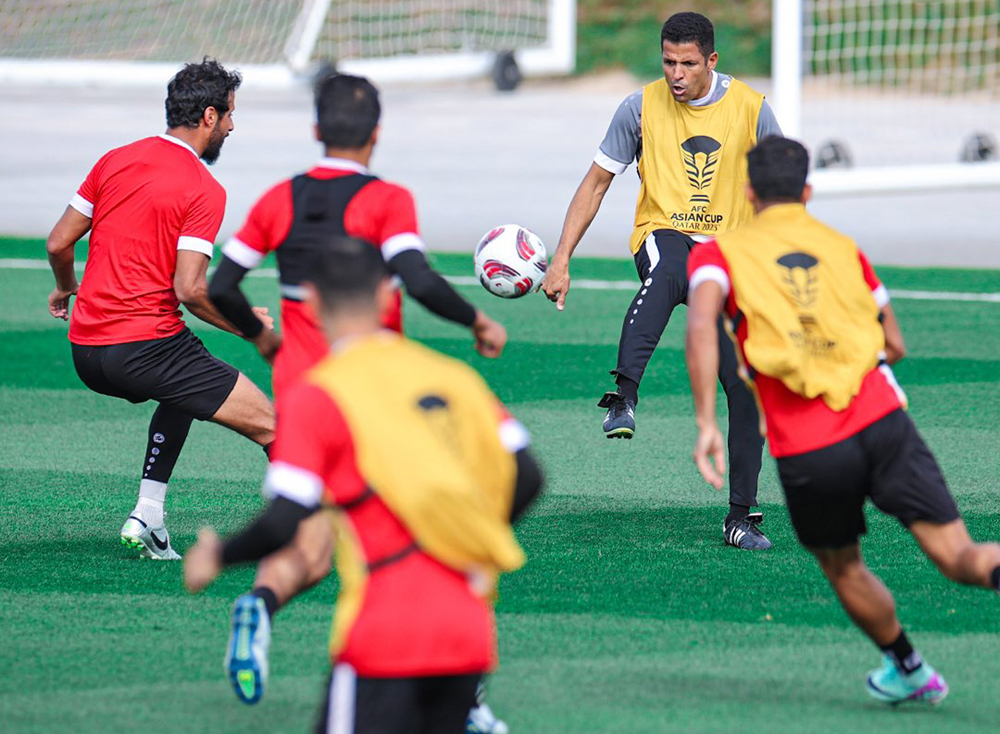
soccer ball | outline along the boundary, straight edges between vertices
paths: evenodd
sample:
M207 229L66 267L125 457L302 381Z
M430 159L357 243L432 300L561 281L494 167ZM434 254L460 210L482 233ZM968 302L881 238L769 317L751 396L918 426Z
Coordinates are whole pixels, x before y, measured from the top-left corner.
M515 224L508 224L493 228L483 236L476 248L474 257L475 273L481 283L490 293L503 298L517 298L538 290L544 278L547 266L547 257L544 244L532 231Z

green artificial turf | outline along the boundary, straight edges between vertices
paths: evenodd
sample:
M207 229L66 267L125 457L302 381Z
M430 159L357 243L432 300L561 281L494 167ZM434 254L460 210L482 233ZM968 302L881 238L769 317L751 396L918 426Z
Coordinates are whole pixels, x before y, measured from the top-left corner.
M720 529L727 497L704 486L689 458L694 430L682 352L683 308L670 325L644 379L636 438L630 443L604 440L596 401L607 388L628 291L575 289L561 314L539 296L508 302L496 300L475 284L461 291L506 324L512 339L501 361L476 357L467 334L407 303L406 326L412 336L475 365L530 431L549 480L546 495L517 529L530 563L502 581L498 613L502 665L490 681L490 702L518 734L549 732L723 732L752 728L772 732L993 732L1000 715L996 694L1000 673L1000 598L944 582L895 522L872 512L864 548L870 565L890 584L911 638L953 686L948 702L936 710L889 710L868 701L860 683L878 654L848 622L810 558L795 543L770 459L765 461L760 496L774 550L753 555L722 546ZM46 315L47 271L0 268L0 694L0 731L99 733L124 728L176 732L306 732L319 700L327 666L325 647L336 584L330 579L283 610L275 620L271 684L261 705L245 708L231 694L221 670L230 601L253 581L250 568L231 572L198 598L182 592L179 565L138 560L118 545L117 530L134 501L151 404L136 406L87 392L73 373L65 325ZM896 299L910 354L896 370L921 431L938 457L976 539L1000 538L996 501L1000 484L1000 303ZM167 502L171 535L183 553L202 524L233 532L259 509L265 459L257 447L216 425L196 424L177 467ZM1000 292L1000 273L989 271L878 269L891 290ZM209 349L266 387L270 373L248 344L192 322ZM575 260L573 277L626 281L635 276L628 260ZM44 249L38 241L0 239L0 258L43 258ZM245 281L254 302L277 307L276 285L264 277ZM470 275L469 256L437 255L434 263L449 275Z

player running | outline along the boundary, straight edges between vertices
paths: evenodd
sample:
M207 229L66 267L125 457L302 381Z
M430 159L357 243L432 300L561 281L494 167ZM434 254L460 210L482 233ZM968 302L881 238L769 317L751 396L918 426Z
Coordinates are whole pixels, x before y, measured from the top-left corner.
M804 209L811 192L806 182L809 155L798 142L772 136L749 153L750 199L757 214L752 223L696 247L689 260L690 294L687 334L687 356L699 433L693 456L705 480L717 488L723 483L724 450L715 415L715 376L719 359L717 321L721 311L731 321L762 409L771 453L775 456L792 523L802 544L814 554L847 613L884 653L882 665L868 674L867 691L875 699L892 704L908 701L939 703L949 691L944 679L913 649L896 616L893 596L863 563L858 540L866 529L863 511L866 498L907 527L926 554L950 580L1000 591L1000 544L973 544L935 461L905 410L905 398L888 366L904 356L905 345L885 288L853 241L812 218Z
M379 134L380 103L377 89L365 78L338 74L321 81L316 91L316 135L326 154L312 170L275 185L255 204L241 230L223 247L223 257L210 284L210 296L220 311L252 339L261 328L239 286L242 278L270 252L276 252L282 300L282 344L275 352L263 354L274 363L273 386L278 406L285 391L330 351L317 318L303 299L303 284L309 277L314 257L333 237L349 235L377 245L391 272L401 280L408 293L434 314L471 329L478 352L489 357L499 356L506 341L505 329L461 297L427 262L424 243L419 234L413 197L407 189L374 176L368 168ZM268 630L275 611L299 593L324 579L330 570L332 544L328 523L318 516L304 520L292 546L261 563L252 593L235 601L233 636L239 636L243 611L263 599L267 612L267 626L257 630L256 662L261 678L266 677ZM402 331L401 291L393 291L391 307L383 314L383 326L394 331ZM249 697L236 679L234 669L254 662L227 658L237 697L251 704L259 695ZM493 715L485 704L477 713L485 731L492 731Z
M462 733L482 675L496 663L495 628L490 599L498 573L519 568L525 559L509 525L539 493L542 477L527 448L527 432L505 411L474 370L384 329L380 316L395 305L396 294L379 250L359 240L336 236L312 263L300 295L322 319L333 351L285 393L265 488L273 500L258 520L224 544L208 529L185 557L185 582L192 592L206 587L224 566L257 560L290 543L301 523L310 515L334 522L338 531L337 565L341 583L331 643L332 677L317 732L423 732L439 734ZM264 603L249 608L250 627L266 622ZM330 510L315 513L321 503Z
M48 298L52 316L70 321L69 335L75 369L86 386L96 392L138 403L153 400L159 403L150 423L138 502L119 532L122 543L153 559L178 560L165 527L163 507L170 477L194 419L218 422L265 446L273 440L274 414L268 398L235 368L213 357L181 319L180 304L204 321L228 332L240 333L210 304L206 273L225 208L226 193L203 163L214 163L234 126L232 116L240 75L207 58L201 63L187 65L169 81L166 103L167 132L163 135L146 138L109 152L98 161L47 238L47 251L57 285ZM252 340L265 352L275 337L265 308L252 313L260 327ZM90 230L89 253L81 285L74 271L74 245ZM70 316L69 300L75 295L76 303Z
M569 260L596 215L610 182L635 159L641 183L630 246L641 284L624 318L615 370L617 391L606 393L598 405L608 409L602 426L608 438L633 438L639 383L675 307L687 300L686 259L695 242L736 227L750 218L751 210L744 193L746 183L745 154L761 137L780 133L775 117L763 96L735 78L715 71L718 59L712 22L698 13L684 12L670 16L660 31L664 77L626 98L617 110L598 153L569 205L559 242L543 285L544 292L562 311L570 287ZM719 374L729 405L730 489L730 509L722 525L725 543L744 549L767 549L772 545L758 527L763 516L749 511L757 502L757 484L763 443L757 431L756 406L738 377L736 360L731 345L723 345Z

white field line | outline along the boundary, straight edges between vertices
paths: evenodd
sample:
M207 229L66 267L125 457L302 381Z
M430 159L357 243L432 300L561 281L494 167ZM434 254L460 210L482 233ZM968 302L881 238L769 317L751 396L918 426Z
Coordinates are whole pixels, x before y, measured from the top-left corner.
M1000 303L1000 292L982 293L889 289L890 296L894 299L963 302L983 302ZM572 289L589 290L611 290L636 291L639 281L618 280L573 279L571 285ZM46 270L50 267L47 262L39 259L30 259L0 258L0 269ZM448 281L455 285L463 286L478 285L478 280L472 276L445 276ZM250 272L248 277L265 278L277 278L277 269L262 268ZM86 262L79 260L76 264L76 269L82 271Z

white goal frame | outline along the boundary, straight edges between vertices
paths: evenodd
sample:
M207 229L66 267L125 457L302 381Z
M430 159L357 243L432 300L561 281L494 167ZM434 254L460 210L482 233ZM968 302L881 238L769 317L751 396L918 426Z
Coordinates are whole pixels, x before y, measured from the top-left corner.
M933 192L1000 188L1000 162L976 162L971 163L909 165L812 171L810 178L816 194L823 196L841 196L917 192ZM770 102L785 135L799 139L802 134L802 119L803 53L805 48L803 0L772 0L772 92Z
M71 59L34 60L0 57L0 83L59 84L120 87L162 85L179 69L181 63L130 61L91 61ZM377 82L427 82L485 77L490 74L496 57L496 51L461 51L445 53L403 55L383 58L351 59L334 59L339 71L366 76ZM303 0L302 7L284 48L285 63L241 64L238 58L224 60L241 71L247 85L262 88L290 88L307 82L314 62L313 55L333 0ZM519 69L526 76L546 76L570 74L576 67L576 0L547 0L547 42L540 47L512 49Z

